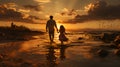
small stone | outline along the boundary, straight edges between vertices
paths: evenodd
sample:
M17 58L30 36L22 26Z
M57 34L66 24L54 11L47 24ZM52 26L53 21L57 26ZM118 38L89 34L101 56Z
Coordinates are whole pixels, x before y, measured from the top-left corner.
M118 49L114 51L114 54L118 56L120 56L120 49Z
M108 51L103 49L99 49L97 52L97 54L101 57L105 57L110 53Z

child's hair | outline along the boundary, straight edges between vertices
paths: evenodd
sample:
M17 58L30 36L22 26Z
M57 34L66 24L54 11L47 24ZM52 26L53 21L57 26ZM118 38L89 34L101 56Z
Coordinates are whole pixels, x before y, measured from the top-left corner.
M61 25L60 28L59 32L62 33L66 32L65 31L65 29L63 25Z

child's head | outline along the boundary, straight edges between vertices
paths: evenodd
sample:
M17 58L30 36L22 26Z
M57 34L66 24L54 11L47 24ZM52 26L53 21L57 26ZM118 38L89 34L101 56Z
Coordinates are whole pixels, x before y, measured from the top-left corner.
M65 29L63 25L60 25L60 29Z
M59 32L62 33L66 32L65 31L65 29L63 25L61 25L60 28Z

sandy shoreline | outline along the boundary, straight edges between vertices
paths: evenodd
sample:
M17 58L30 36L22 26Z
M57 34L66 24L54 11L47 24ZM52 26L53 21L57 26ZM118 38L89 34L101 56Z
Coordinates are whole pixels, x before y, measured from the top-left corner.
M114 54L114 51L118 49L114 48L111 48L105 45L110 45L110 43L104 43L100 41L86 40L83 42L78 41L80 40L76 40L78 36L79 35L67 35L68 38L73 40L71 43L71 41L65 44L66 45L61 45L59 41L57 39L57 35L55 38L55 43L54 43L51 45L50 46L48 35L44 34L46 35L40 35L34 36L36 39L22 41L8 42L0 43L0 66L3 67L37 67L106 67L118 67L120 66L119 61L120 63L120 57ZM108 51L108 54L104 57L100 57L97 53L100 49L104 49Z

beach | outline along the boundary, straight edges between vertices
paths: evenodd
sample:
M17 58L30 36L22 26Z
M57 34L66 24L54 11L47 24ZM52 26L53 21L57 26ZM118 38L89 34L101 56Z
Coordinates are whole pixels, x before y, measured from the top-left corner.
M114 54L114 51L118 49L113 48L109 48L105 46L110 45L110 43L105 43L101 41L92 39L88 36L84 35L84 32L83 34L77 33L67 34L66 36L68 37L69 41L64 43L64 45L61 45L60 41L58 39L59 34L57 33L56 33L54 41L54 43L50 44L48 36L48 34L47 34L32 36L35 39L24 41L11 41L0 43L0 67L118 67L120 66L119 61L120 63L120 57ZM96 54L99 49L105 49L109 52L106 56L102 57L101 57ZM78 39L79 37L83 37L85 39Z
M0 67L120 67L120 0L0 0Z

